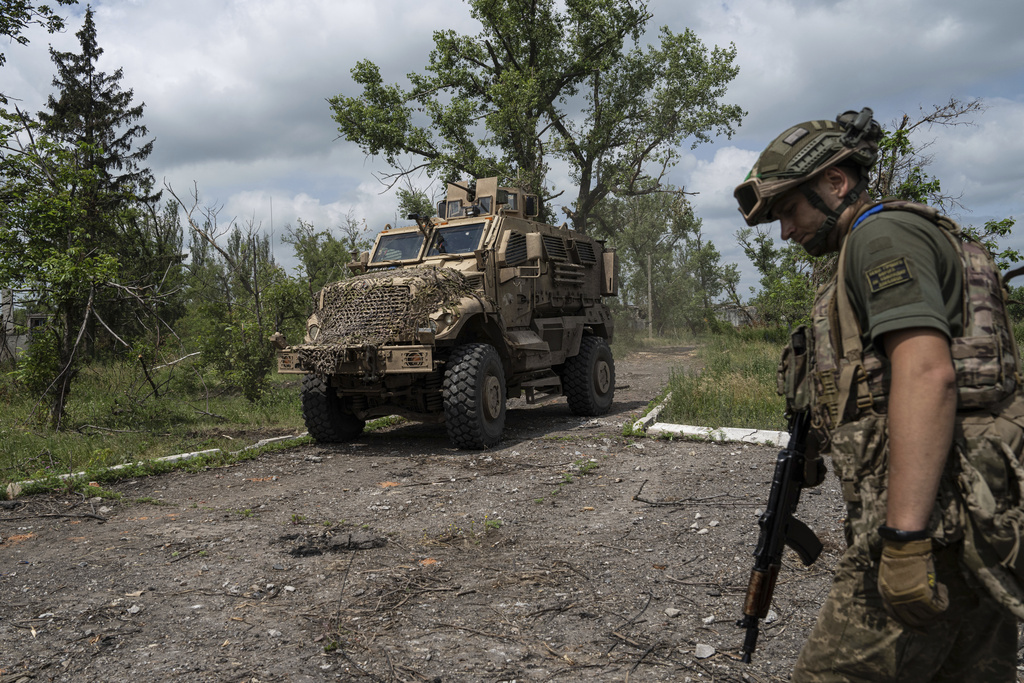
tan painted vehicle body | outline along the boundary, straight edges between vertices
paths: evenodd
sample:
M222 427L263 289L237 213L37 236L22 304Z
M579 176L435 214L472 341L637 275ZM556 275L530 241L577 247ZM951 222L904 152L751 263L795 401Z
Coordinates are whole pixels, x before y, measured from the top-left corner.
M417 224L383 231L376 237L373 249L348 266L356 275L323 288L303 344L278 350L278 372L304 374L303 407L310 433L320 441L339 441L358 436L366 419L395 414L421 421L446 421L451 439L459 447L480 448L496 443L503 429L505 399L524 395L531 402L566 394L575 413L592 414L607 412L614 392L614 365L607 345L613 334L612 316L601 297L617 295L617 256L601 242L571 230L535 221L536 199L516 189L499 188L495 178L477 180L473 189L452 183L434 218L410 216ZM581 367L581 347L588 367Z

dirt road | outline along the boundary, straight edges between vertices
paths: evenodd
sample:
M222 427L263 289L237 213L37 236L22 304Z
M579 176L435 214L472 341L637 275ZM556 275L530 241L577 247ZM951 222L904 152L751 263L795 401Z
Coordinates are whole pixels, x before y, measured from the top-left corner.
M841 544L841 506L834 478L803 498L801 514L821 535L827 550L810 570L788 556L753 665L736 659L743 635L736 627L756 539L756 516L766 500L776 449L621 437L623 422L634 420L666 383L670 369L692 363L690 349L670 349L617 360L618 387L612 414L593 421L572 416L563 399L542 406L512 406L501 447L477 453L451 449L442 426L405 425L337 447L299 447L224 468L127 481L112 487L124 496L117 503L64 495L26 498L0 516L0 682L27 681L499 681L784 681L828 587Z

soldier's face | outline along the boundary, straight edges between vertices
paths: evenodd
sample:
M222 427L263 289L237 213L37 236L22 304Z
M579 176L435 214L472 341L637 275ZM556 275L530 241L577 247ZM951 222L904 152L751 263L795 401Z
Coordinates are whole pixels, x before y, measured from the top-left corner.
M783 240L792 240L804 246L813 237L825 219L825 215L810 204L798 187L786 193L776 202L771 211L772 218L779 220L781 228L781 236Z
M812 255L816 256L825 253L838 250L852 218L860 204L847 207L827 236L824 242L812 250L807 248L808 244L823 225L827 217L825 213L813 206L799 186L781 196L771 209L771 219L780 221L782 239L798 242ZM843 203L843 199L852 188L852 182L847 174L836 168L829 168L821 175L809 182L810 186L826 206L834 211Z

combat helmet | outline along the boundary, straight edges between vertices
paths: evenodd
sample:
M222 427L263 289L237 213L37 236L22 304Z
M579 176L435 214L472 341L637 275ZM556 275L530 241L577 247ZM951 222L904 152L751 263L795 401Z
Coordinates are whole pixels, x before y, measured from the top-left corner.
M838 116L835 121L819 120L804 122L791 127L778 136L761 154L743 183L737 186L734 193L745 222L751 226L772 221L771 208L780 196L791 189L799 187L810 203L827 217L812 240L805 245L812 253L822 244L844 210L854 203L867 186L869 170L875 162L882 131L869 107L858 112L848 111ZM829 168L844 162L852 163L862 171L859 182L836 209L829 209L808 182Z

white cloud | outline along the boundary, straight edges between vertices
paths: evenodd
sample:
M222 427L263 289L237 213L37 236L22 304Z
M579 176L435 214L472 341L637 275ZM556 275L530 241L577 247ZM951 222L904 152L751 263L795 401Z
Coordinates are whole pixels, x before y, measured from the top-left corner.
M935 143L931 149L935 160L930 170L943 181L944 190L955 195L962 192L968 212L963 215L964 222L976 223L991 219L1021 214L1021 208L1024 203L1024 167L1020 162L1024 157L1024 102L999 99L988 100L989 109L975 119L977 126L932 131L936 134Z

